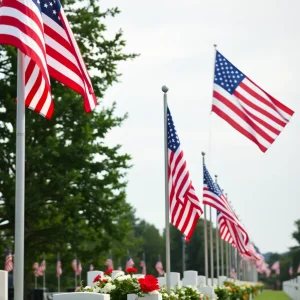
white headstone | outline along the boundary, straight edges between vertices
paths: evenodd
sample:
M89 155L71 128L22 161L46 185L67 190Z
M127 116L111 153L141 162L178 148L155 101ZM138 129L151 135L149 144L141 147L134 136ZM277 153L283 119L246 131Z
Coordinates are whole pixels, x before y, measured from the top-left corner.
M140 298L136 296L138 295L134 294L127 294L127 300L138 300L136 299L143 300L162 300L162 295L160 294L146 294L144 297Z
M170 275L170 288L174 288L176 285L180 286L180 273L175 272L171 272Z
M213 282L212 282L211 278L208 278L207 282L209 283L206 285L210 286L213 286Z
M112 279L115 279L116 275L121 272L125 273L122 271L118 270L114 270L112 273Z
M161 288L162 286L166 285L166 282L165 277L158 277L158 283Z
M54 294L53 296L53 300L110 300L110 295L108 294L90 293L79 292L76 292L72 293L68 293Z
M217 278L213 278L213 286L217 286L218 284L218 279Z
M8 300L8 272L6 271L0 270L0 300Z
M196 271L184 271L184 276L182 280L182 285L185 286L189 285L194 286L198 286L198 272Z
M205 286L206 284L206 277L204 276L198 276L198 285L201 286Z
M227 277L225 276L219 276L219 285L222 286L223 284L227 279Z
M94 286L95 284L93 282L94 278L98 275L103 276L104 273L101 271L90 271L88 272L87 273L87 286Z

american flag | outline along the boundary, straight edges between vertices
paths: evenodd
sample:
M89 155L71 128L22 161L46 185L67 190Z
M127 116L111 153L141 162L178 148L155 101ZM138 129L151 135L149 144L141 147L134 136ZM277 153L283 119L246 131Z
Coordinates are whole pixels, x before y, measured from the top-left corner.
M51 118L54 108L50 88L50 76L82 95L84 99L84 107L86 112L92 111L95 107L97 103L89 76L70 26L64 12L59 0L21 0L17 1L3 0L0 7L0 44L8 44L17 47L26 55L24 60L25 80L25 105L49 119Z
M169 108L167 109L167 127L168 161L168 171L169 193L171 220L172 224L180 231L183 233L187 241L189 241L199 218L203 212L201 206L201 204L195 193L195 191L191 181L184 157L183 151L181 150L180 143Z
M82 266L80 260L78 260L78 264L76 272L76 275L80 275L82 271Z
M144 260L141 260L140 265L141 268L142 266L142 274L146 275L146 264Z
M107 269L114 269L113 262L114 261L110 258L109 257L106 261L106 263L105 263L107 267Z
M217 51L215 63L213 97L212 111L249 139L255 143L259 147L261 151L266 152L270 145L272 144L289 121L294 112L274 98L258 86L227 60L221 53Z
M247 245L249 241L249 237L248 234L238 219L236 215L230 206L219 185L214 183L204 163L203 166L203 178L204 182L203 189L203 203L211 206L217 209L217 218L219 231L221 239L231 244L236 247L240 254L244 254L248 255Z
M292 276L293 274L293 269L292 264L289 269L289 275Z
M61 261L59 256L58 254L57 260L56 273L57 277L60 277L62 273L62 268Z
M271 270L274 270L277 275L281 274L280 273L280 263L281 262L277 261L276 262L275 261L271 267Z
M13 258L11 253L9 249L7 249L6 256L5 265L4 270L9 272L13 270Z
M230 277L236 279L237 276L236 275L235 269L233 268L231 268Z
M158 260L155 266L155 268L160 276L164 275L165 273L164 269L163 268L162 262L159 260Z
M265 271L266 277L269 278L271 273L271 270L268 268L266 268Z
M90 271L92 271L94 270L94 265L92 264L90 264L90 269L89 267Z
M72 267L75 273L76 271L77 273L77 259L75 254L72 262Z
M40 272L40 270L38 262L34 262L34 265L33 263L32 267L34 271L34 276L37 277L41 276L44 274Z
M126 264L126 270L128 268L132 268L133 267L135 263L134 262L130 256L128 256Z
M44 276L43 275L46 269L46 264L45 255L43 255L42 261L39 267L39 272L40 276Z
M297 274L300 274L300 265L299 263L297 270Z

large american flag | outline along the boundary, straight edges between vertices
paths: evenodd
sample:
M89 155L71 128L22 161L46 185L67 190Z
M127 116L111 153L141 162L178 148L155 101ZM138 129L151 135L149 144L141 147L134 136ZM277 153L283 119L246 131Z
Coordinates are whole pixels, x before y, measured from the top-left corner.
M5 265L4 270L9 272L13 270L13 258L11 253L9 249L7 249L6 256Z
M187 241L189 241L199 218L203 212L201 206L201 204L195 193L195 191L190 178L183 152L180 146L180 142L174 124L169 108L167 109L167 133L168 155L168 170L169 194L171 221L174 226L183 233Z
M80 275L82 271L82 266L80 260L78 260L78 264L76 272L76 275Z
M132 268L134 265L135 264L133 260L129 255L127 258L126 266L126 270L128 268Z
M50 87L50 76L82 95L84 99L84 108L86 112L92 111L97 103L96 99L88 73L72 31L59 0L2 0L0 7L0 44L8 44L16 47L22 51L25 55L24 65L25 75L25 105L49 119L51 118L54 108Z
M258 86L225 58L218 50L216 54L214 78L213 98L212 111L226 121L233 127L257 145L261 151L265 152L278 136L289 121L294 112L274 98Z
M160 276L164 275L165 273L164 269L163 268L162 262L159 260L161 259L159 259L156 264L155 267L155 268Z
M60 277L62 273L62 266L59 254L58 254L57 258L56 273L57 277Z
M227 219L237 224L239 224L238 218L230 206L225 196L222 191L218 185L219 184L215 184L205 164L203 164L203 203L212 207L223 214Z
M105 263L107 267L107 269L114 269L113 262L114 261L110 258L108 258Z

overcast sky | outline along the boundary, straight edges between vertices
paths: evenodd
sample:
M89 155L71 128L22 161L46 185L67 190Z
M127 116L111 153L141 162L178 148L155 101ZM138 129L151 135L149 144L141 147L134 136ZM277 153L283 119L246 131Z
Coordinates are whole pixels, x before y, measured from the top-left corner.
M107 20L108 32L113 33L122 27L127 44L126 51L140 53L140 57L133 61L121 64L119 70L123 75L120 82L108 90L102 104L109 105L116 100L118 114L129 113L129 117L121 128L113 130L106 140L111 144L120 143L123 151L132 154L134 167L128 173L128 201L137 209L137 215L163 230L164 220L163 103L162 85L166 84L169 88L168 99L170 108L198 197L202 199L202 164L201 151L209 152L206 163L210 172L219 175L219 183L226 191L233 206L249 233L252 240L263 252L272 251L284 252L295 243L290 234L295 230L294 221L300 218L300 197L298 192L300 163L300 86L299 82L300 54L300 20L299 16L300 2L296 0L207 1L191 0L186 1L156 0L149 1L133 0L102 0L103 8L118 6L122 13L115 18ZM291 121L267 152L263 154L254 143L248 140L215 114L211 114L214 43L218 44L218 50L246 75L273 96L296 112Z

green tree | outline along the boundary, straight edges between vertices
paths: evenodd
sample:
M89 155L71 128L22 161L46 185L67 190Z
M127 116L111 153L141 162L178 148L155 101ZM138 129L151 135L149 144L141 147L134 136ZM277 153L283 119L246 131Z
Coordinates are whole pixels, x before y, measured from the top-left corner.
M118 8L102 10L97 0L83 1L78 8L78 1L72 0L62 1L88 69L92 71L92 82L97 97L100 104L96 111L86 115L83 110L83 100L81 96L52 79L52 93L54 98L55 110L53 118L49 121L26 109L25 217L25 289L29 288L33 279L31 267L34 261L41 260L42 251L46 253L47 265L47 282L51 289L56 283L55 271L56 253L60 251L64 272L62 278L62 288L73 287L68 278L73 278L71 263L75 251L86 269L92 257L97 264L103 263L104 255L116 240L126 248L126 236L132 229L132 207L125 201L126 171L129 167L130 155L122 153L120 145L108 146L104 143L106 134L114 128L121 125L126 116L115 116L115 104L106 107L101 100L107 88L117 81L120 75L117 70L117 63L133 58L137 55L124 53L123 49L126 44L121 31L117 32L113 38L107 40L105 18L112 17L119 13ZM14 101L16 94L16 49L8 46L0 46L0 183L0 251L4 254L5 245L13 247L14 240L15 206L14 202L15 186L15 124L16 106Z

